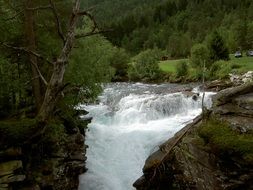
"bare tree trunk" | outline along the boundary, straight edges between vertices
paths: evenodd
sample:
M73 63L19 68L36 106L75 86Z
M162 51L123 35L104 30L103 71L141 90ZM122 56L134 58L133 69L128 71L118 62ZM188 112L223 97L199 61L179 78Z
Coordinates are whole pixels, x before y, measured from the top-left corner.
M25 0L24 3L25 26L25 32L26 42L27 48L31 51L36 52L36 41L34 29L34 14L33 10L31 10L27 9L33 7L33 0ZM29 61L31 66L32 78L32 82L33 94L35 99L35 103L37 111L39 111L40 108L43 100L43 96L41 87L41 83L36 67L38 67L38 62L37 57L32 54L29 54Z
M54 69L50 80L47 87L43 103L38 114L38 118L40 122L47 122L47 121L53 113L54 110L58 99L59 99L59 95L61 94L63 86L62 84L65 71L65 67L67 63L74 43L75 37L75 29L77 25L79 18L80 0L75 0L75 2L72 14L70 21L65 43L63 48L55 63L54 64Z

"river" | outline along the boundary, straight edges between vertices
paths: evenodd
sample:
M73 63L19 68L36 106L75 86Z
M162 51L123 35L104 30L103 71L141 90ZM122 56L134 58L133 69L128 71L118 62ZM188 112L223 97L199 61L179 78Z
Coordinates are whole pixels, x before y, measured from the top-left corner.
M159 147L157 146L171 137L178 131L193 120L198 115L201 113L201 92L199 97L196 101L178 91L186 89L190 86L170 84L155 85L136 83L137 84L119 83L113 83L105 86L103 94L99 98L99 103L95 105L81 106L89 112L89 116L93 117L92 121L89 125L86 134L86 143L89 147L87 151L87 162L86 166L88 170L84 175L80 176L79 190L129 190L134 189L132 185L136 179L142 175L142 168L147 157ZM206 93L205 103L209 108L211 104L211 95L214 93Z

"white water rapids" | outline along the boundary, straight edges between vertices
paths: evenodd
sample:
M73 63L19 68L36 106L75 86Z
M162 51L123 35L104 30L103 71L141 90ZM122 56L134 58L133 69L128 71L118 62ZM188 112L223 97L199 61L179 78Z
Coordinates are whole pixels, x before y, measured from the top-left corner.
M170 93L172 90L185 88L181 85L175 85L169 84L157 85L117 83L106 86L103 94L99 97L100 103L96 105L83 106L93 118L92 122L88 125L89 129L86 133L86 143L89 147L86 154L88 158L86 166L88 170L84 175L80 176L80 181L79 190L129 190L134 189L132 185L142 174L142 168L147 157L159 147L157 146L171 137L194 118L201 113L201 96L196 102L191 97L187 97L181 93ZM206 93L205 104L210 107L211 104L210 97L213 93Z

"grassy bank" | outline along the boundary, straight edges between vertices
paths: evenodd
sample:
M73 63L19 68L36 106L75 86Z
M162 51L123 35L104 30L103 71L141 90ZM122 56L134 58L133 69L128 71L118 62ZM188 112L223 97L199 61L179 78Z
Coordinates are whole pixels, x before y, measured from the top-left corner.
M175 60L168 60L159 62L159 66L162 71L169 73L175 73L176 71L176 66L179 62L184 61L188 62L190 60L188 59L179 59Z
M233 54L230 54L230 60L225 62L231 65L236 65L237 67L236 69L232 69L240 73L252 70L253 72L253 57L249 57L245 56L241 58L235 58ZM176 68L177 64L181 62L181 61L185 61L188 63L189 63L189 59L178 59L176 60L172 60L160 61L159 66L161 70L167 73L176 73Z

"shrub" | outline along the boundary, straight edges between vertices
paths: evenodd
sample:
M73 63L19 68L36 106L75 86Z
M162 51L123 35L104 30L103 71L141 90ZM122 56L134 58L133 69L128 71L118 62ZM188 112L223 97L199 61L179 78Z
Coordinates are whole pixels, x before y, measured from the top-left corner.
M158 62L160 60L161 54L160 56L160 51L156 48L152 50L150 49L147 50L142 52L135 57L133 58L133 62L131 66L129 67L128 74L129 79L134 81L138 80L147 81L152 81L160 79L160 77L162 73L159 67Z
M131 63L128 68L128 78L132 81L136 81L140 80L140 77L134 64L135 63Z
M191 69L188 75L190 76L188 76L190 81L198 81L202 79L203 75L203 73L201 69L199 69L191 68Z
M225 44L224 40L223 39L220 34L216 31L214 31L211 36L211 38L208 43L208 48L210 52L209 51L210 60L213 62L220 60L229 60L229 51Z
M215 62L210 69L209 74L212 79L213 79L217 78L217 74L221 67L221 66L219 62Z
M229 77L229 73L231 72L232 68L231 69L231 64L227 63L229 62L222 61L218 61L214 63L211 69L214 78L223 79L225 79Z
M206 46L202 44L196 44L192 47L191 52L191 57L190 62L192 66L192 67L196 68L200 68L203 67L203 63L205 62L206 64L208 61L208 50ZM208 68L208 65L207 66Z
M115 75L113 76L113 80L120 80L124 77L127 76L128 64L130 60L129 56L124 49L120 49L116 48L115 51L110 59L110 64L115 70Z
M187 63L185 62L187 61L183 61L179 62L176 66L176 73L177 77L182 77L187 75L188 73L189 68Z

